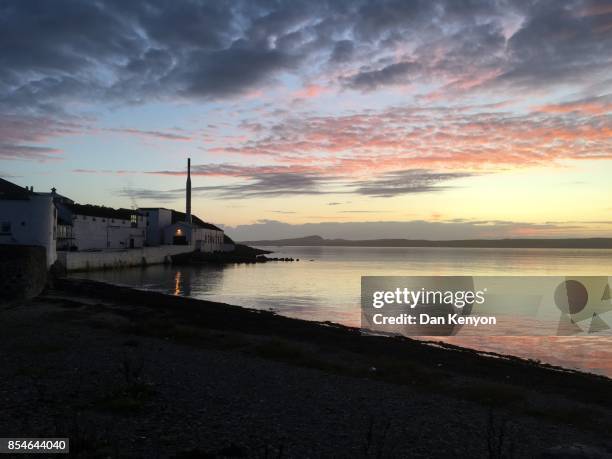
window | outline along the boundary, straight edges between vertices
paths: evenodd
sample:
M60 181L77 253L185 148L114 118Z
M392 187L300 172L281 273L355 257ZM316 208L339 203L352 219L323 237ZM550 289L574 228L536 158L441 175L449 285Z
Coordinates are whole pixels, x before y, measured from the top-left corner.
M0 234L11 234L11 222L2 222L0 228Z
M132 227L137 227L138 221L138 217L136 214L132 214L130 217L131 228Z

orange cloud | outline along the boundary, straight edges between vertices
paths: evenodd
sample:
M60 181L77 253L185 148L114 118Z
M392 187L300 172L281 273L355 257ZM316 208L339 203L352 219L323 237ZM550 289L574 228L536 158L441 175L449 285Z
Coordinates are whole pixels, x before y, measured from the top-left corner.
M552 104L536 107L535 110L544 113L557 113L561 114L570 113L581 113L593 115L600 115L612 112L612 102L602 99L593 99L595 100L574 102L559 104Z
M322 94L328 91L327 88L323 87L319 85L314 84L312 85L308 85L298 91L294 94L296 98L306 99L315 98L319 97Z

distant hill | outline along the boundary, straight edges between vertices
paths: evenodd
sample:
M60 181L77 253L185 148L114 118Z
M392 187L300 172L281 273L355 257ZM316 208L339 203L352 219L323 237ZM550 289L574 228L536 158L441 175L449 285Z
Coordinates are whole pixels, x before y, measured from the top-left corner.
M577 248L600 249L612 249L612 238L579 238L557 239L485 239L451 240L438 241L432 240L388 239L357 240L337 239L325 239L317 235L298 238L271 240L241 241L242 243L251 246L335 246L358 247L454 247L477 248Z

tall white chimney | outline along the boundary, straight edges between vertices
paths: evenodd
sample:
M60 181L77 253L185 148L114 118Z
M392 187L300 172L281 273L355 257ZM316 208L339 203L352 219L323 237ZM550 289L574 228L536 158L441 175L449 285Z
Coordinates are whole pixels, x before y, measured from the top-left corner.
M192 222L191 211L191 189L190 166L190 158L188 158L187 178L186 185L186 220L187 224Z

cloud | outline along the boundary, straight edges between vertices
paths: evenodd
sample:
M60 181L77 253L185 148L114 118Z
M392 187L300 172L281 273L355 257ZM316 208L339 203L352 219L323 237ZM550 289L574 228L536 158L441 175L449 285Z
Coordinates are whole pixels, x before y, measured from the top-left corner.
M404 84L408 83L410 73L419 69L419 64L414 62L400 62L389 65L377 70L364 71L352 76L345 80L345 85L355 89L368 90L374 90L380 86L398 84Z
M567 159L610 159L612 154L612 125L608 116L579 111L570 113L552 112L515 113L503 111L503 107L455 105L452 109L438 106L403 105L376 111L372 110L355 111L346 115L321 115L289 116L280 121L262 125L238 145L214 149L210 151L251 156L266 156L292 168L304 168L314 163L331 174L345 174L367 170L379 172L409 169L450 169L456 171L501 170L505 168L544 165Z
M591 115L600 115L612 112L612 94L607 94L603 96L594 97L571 101L562 103L542 105L534 108L536 111L544 113L560 113L558 114L573 113Z
M48 147L26 145L4 144L0 143L0 159L31 159L45 162L45 161L62 159L56 155L60 150Z
M230 165L202 165L192 167L192 176L207 175L224 176L243 179L238 183L232 183L220 185L192 186L192 193L197 194L213 195L228 199L244 199L262 197L271 197L301 195L314 195L330 193L321 188L333 183L334 177L321 176L311 173L288 172L280 170L272 172L265 172L259 167L252 168ZM160 190L138 189L121 190L117 193L121 196L134 196L142 199L161 200L169 201L176 198L184 193L184 188L164 191ZM161 171L156 173L167 175L185 175L184 171Z
M152 200L165 203L170 202L182 196L184 196L185 190L155 190L139 188L129 188L125 187L115 192L116 196L128 198L134 200Z
M434 2L386 0L343 2L316 0L310 2L224 1L163 2L159 0L75 2L68 0L56 0L53 4L17 2L0 10L0 103L3 107L61 111L70 109L70 103L86 100L132 102L178 97L214 98L231 97L273 82L282 75L323 77L329 69L322 63L342 66L345 84L361 91L413 81L480 81L483 74L494 75L488 83L517 85L531 88L597 79L610 73L611 20L604 3L587 0L504 2L438 0Z
M44 161L61 159L61 150L46 144L49 139L59 135L73 135L81 129L82 125L77 123L58 120L48 117L39 116L35 117L4 114L0 113L0 160L6 160L19 159Z
M391 197L406 194L430 192L440 191L450 188L439 186L439 184L448 181L471 176L473 174L459 173L438 173L422 169L420 170L409 170L389 172L384 174L380 177L370 180L359 181L354 183L356 193L358 194L376 197Z
M353 57L355 50L355 46L353 41L345 39L346 40L340 40L335 43L330 57L330 61L334 63L341 63L349 61Z
M133 128L109 128L105 131L112 132L154 138L163 140L176 141L188 141L193 140L191 136L169 132L146 130L137 129Z
M66 0L50 2L14 2L0 9L0 114L31 121L29 128L1 137L4 159L40 159L53 153L35 148L53 148L49 140L62 134L60 123L70 123L103 108L155 102L177 103L232 99L261 90L272 89L289 81L318 82L305 87L303 97L341 90L371 92L409 85L422 100L453 101L461 97L494 97L503 91L507 100L533 94L555 94L559 90L595 101L608 91L612 64L612 18L608 2L588 0L531 1L527 2L358 0L354 2L315 0L307 2L273 2L262 0L168 2L157 0L77 2ZM387 123L384 131L373 126L380 118L357 117L329 121L339 129L336 134L312 117L298 126L305 129L301 139L297 128L288 139L274 133L234 147L238 153L281 155L314 152L384 151L445 160L443 150L455 152L437 140L455 134L461 152L453 157L475 159L475 133L486 136L485 112L469 120L429 118L431 123L411 128L409 116L403 126ZM594 126L585 126L583 118L564 124L555 119L505 119L499 116L491 118L494 144L480 154L495 161L531 162L569 155L573 148L578 157L608 157L601 138L586 146L577 140ZM125 127L123 132L169 140L186 140L188 136L178 133ZM515 135L530 124L543 138L531 137L533 145L524 147ZM576 113L592 116L605 114L605 107L583 105ZM561 154L551 152L551 131L562 132ZM561 114L566 108L553 101L542 106L547 114ZM48 127L45 136L37 135L36 122L44 119ZM426 167L407 161L395 167ZM465 120L469 130L459 130Z
M301 165L295 168L284 166L243 166L231 164L205 164L192 166L192 176L215 176L241 180L237 183L230 183L222 185L194 186L191 191L198 193L214 194L226 198L247 198L301 195L348 194L378 197L391 197L405 194L443 191L451 187L439 185L445 182L471 176L467 173L441 173L423 169L395 171L376 174L367 180L347 174L334 175L316 166ZM146 199L154 199L164 193L167 200L178 194L183 193L183 189L164 191L143 190L139 197ZM164 175L184 175L185 171L158 171L150 173ZM343 203L330 201L329 205L338 205Z
M612 16L608 14L588 14L589 9L601 6L602 2L592 1L568 2L534 2L523 11L524 17L522 25L508 40L508 54L504 72L497 78L497 82L508 83L514 86L531 89L560 84L579 84L609 75L609 70L612 63Z
M304 195L325 194L320 188L321 184L329 182L329 178L311 174L289 173L264 173L249 177L249 181L242 183L216 186L194 187L193 192L215 192L221 197L238 199L239 198L272 197L294 195Z

